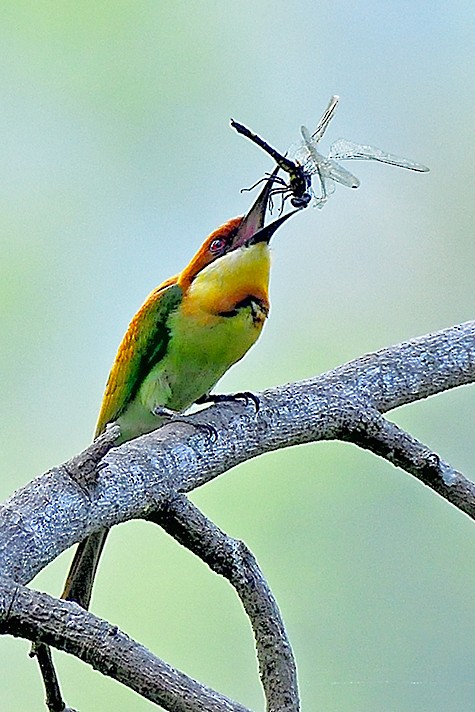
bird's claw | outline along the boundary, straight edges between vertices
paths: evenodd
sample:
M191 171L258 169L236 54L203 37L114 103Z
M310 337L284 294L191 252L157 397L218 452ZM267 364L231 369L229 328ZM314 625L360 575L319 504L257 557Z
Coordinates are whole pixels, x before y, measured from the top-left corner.
M259 410L260 406L260 401L258 397L253 393L249 391L239 392L234 394L234 399L239 400L243 400L247 408L251 403L254 407L256 414Z
M207 394L195 402L202 403L212 402L216 403L227 402L234 402L237 400L243 400L246 406L253 404L256 414L259 410L260 404L259 398L253 393L249 391L245 391L232 394Z
M202 430L212 441L216 441L218 437L218 432L215 427L207 423L193 423L193 426L200 430Z
M205 423L197 423L191 422L188 418L173 410L162 406L157 406L153 408L153 414L159 417L163 417L168 418L168 423L184 423L204 432L211 440L215 441L218 436L217 430L212 425Z
M180 416L179 415L178 411L173 410L169 408L162 406L155 406L152 410L152 414L158 417L163 417L171 419L169 420L176 419Z

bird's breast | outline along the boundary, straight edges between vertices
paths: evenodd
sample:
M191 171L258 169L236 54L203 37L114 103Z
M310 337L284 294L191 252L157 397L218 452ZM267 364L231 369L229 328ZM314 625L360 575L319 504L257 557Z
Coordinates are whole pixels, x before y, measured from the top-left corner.
M270 260L267 245L258 244L251 247L237 250L209 265L196 276L186 290L180 303L168 316L166 325L169 336L166 352L145 378L140 387L137 399L143 412L149 412L158 404L180 411L186 409L201 396L209 392L228 369L243 357L258 338L269 311L268 288Z
M198 317L203 314L216 315L226 314L245 309L253 304L265 310L269 308L268 293L270 269L270 255L268 245L263 242L249 247L244 247L231 252L211 263L196 276L185 293L181 307L184 313Z

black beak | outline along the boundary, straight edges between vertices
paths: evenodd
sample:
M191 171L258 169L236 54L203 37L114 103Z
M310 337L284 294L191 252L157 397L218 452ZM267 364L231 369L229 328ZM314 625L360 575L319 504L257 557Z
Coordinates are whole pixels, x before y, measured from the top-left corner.
M260 229L256 232L247 240L246 244L251 245L263 242L269 243L271 238L278 228L290 217L303 208L298 208L284 215Z
M232 249L236 249L242 246L247 245L255 244L259 242L269 242L272 236L279 226L289 217L294 214L297 210L292 211L264 227L266 211L269 205L270 194L274 186L274 181L279 169L277 165L273 172L265 181L264 186L253 205L243 219L236 232L233 242Z

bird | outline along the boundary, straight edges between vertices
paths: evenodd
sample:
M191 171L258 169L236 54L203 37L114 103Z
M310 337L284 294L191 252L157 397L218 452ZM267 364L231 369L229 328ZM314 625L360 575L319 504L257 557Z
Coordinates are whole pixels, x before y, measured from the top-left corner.
M94 437L101 435L109 423L116 422L121 430L115 446L156 429L185 411L193 404L233 398L237 395L212 395L211 390L226 371L243 357L259 337L269 312L270 240L275 232L298 208L264 225L277 167L266 183L246 215L231 219L211 233L185 268L153 290L131 321L119 347L108 378L96 427ZM109 529L103 528L88 535L77 547L61 597L88 609L98 563Z

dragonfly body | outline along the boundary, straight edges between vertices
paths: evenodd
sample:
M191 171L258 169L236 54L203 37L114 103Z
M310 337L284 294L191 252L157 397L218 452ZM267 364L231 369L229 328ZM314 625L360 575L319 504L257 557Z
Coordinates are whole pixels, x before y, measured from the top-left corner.
M231 119L231 126L239 133L248 138L259 146L271 156L282 170L288 174L289 178L288 185L283 181L283 188L274 189L273 193L277 192L286 193L292 196L290 201L293 206L299 208L307 207L312 198L311 185L311 177L298 162L293 161L281 154L260 137L245 126ZM282 179L275 177L273 182L282 183Z

